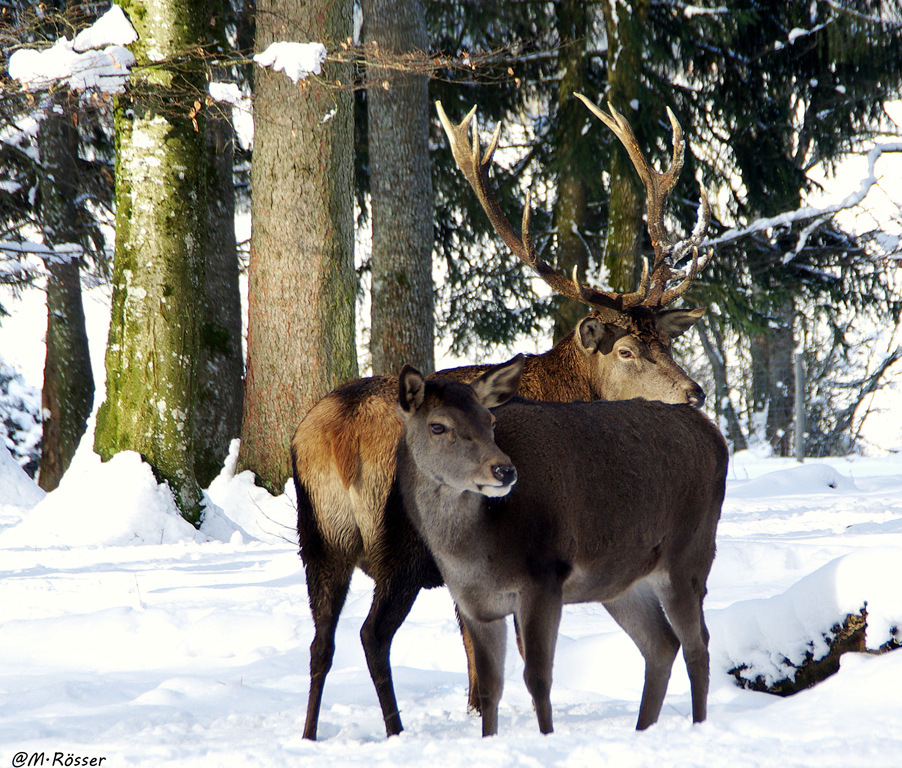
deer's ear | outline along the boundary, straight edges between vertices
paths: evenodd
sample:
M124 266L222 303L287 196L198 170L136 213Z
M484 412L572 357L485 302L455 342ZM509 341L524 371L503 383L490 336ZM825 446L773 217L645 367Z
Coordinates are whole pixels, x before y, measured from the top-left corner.
M521 353L511 360L491 368L471 383L477 397L482 405L487 408L491 408L501 404L516 394L518 389L525 359Z
M706 312L706 307L701 307L690 310L669 310L659 313L656 320L656 328L659 333L671 339L678 337L691 328Z
M408 415L414 413L423 403L425 392L425 383L422 374L407 363L400 372L399 377L398 404L401 410Z
M624 329L609 323L605 323L596 317L589 315L580 322L577 327L577 338L584 349L589 353L597 352L604 355L609 354L613 347L614 342L626 333Z

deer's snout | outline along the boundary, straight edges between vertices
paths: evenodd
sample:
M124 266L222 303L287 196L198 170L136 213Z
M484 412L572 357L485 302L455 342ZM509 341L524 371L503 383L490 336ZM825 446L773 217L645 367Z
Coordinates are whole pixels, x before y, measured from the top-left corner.
M702 408L706 400L705 392L700 387L696 386L696 387L688 391L686 396L688 404L689 404L697 408Z

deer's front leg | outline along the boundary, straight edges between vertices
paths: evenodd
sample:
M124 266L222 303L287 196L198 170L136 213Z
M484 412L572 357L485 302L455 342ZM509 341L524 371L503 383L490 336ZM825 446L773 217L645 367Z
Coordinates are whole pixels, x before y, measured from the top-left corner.
M498 726L497 721L498 708L503 688L503 679L507 629L505 619L483 622L471 619L461 613L462 620L473 641L474 658L478 682L478 695L482 717L482 736L496 735Z
M562 611L562 601L560 589L541 588L522 597L520 609L516 616L522 642L525 667L524 680L533 700L540 730L544 735L553 732L552 710L550 698L553 660Z

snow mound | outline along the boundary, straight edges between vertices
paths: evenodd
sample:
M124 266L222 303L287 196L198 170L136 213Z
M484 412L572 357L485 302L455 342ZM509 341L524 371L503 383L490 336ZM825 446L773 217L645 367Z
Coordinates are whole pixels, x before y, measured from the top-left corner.
M270 543L297 543L296 526L297 522L294 489L291 481L287 485L284 494L276 497L255 483L253 473L249 471L236 473L240 440L234 439L230 446L230 450L222 471L211 483L207 493L210 502L220 509L224 518L249 537Z
M849 492L858 490L851 479L843 475L830 465L819 463L813 463L771 472L744 483L733 485L730 496L741 498L777 496L837 492Z
M174 543L181 541L205 541L206 537L181 517L169 486L158 483L149 467L136 452L121 452L104 464L93 452L78 452L56 491L49 494L24 516L20 524L0 534L0 547L19 548L114 546Z
M0 511L7 507L13 507L30 509L40 502L46 494L26 473L13 458L6 446L0 442L0 501Z
M708 622L718 640L719 666L725 670L742 668L741 677L750 680L762 679L767 686L784 679L793 679L796 669L810 655L815 662L827 655L833 627L841 625L848 615L867 611L867 648L874 651L891 640L902 641L902 594L895 579L887 578L888 574L898 573L902 560L902 547L887 546L871 548L835 559L801 580L783 593L770 598L742 601L709 615Z

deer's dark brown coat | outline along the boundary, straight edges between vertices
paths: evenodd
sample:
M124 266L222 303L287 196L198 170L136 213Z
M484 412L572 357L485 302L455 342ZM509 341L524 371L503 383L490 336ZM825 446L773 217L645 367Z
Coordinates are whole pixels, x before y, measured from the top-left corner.
M708 637L702 606L715 549L715 535L724 493L728 454L722 435L706 416L690 406L638 401L579 403L544 403L515 399L489 412L486 408L515 391L494 370L475 382L475 392L459 382L425 380L409 367L400 376L399 399L406 429L398 450L399 484L407 510L433 556L474 642L484 736L497 732L497 709L502 690L506 616L514 614L521 632L526 684L533 698L541 732L552 731L550 694L552 661L563 603L601 602L636 643L647 664L637 727L642 730L658 720L673 662L681 645L691 684L693 721L705 720L709 670ZM476 485L490 466L515 466L517 483L506 488Z

